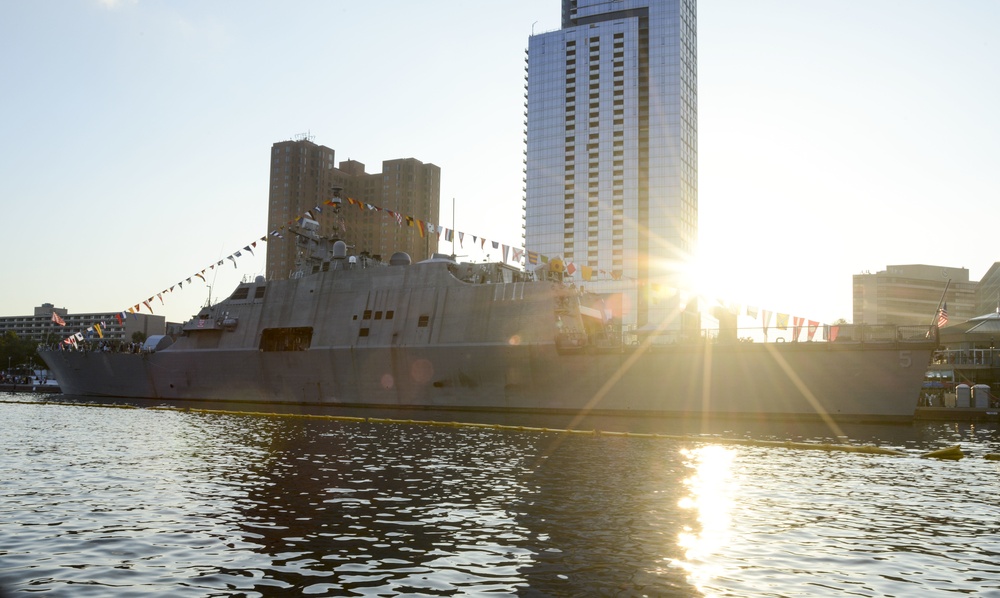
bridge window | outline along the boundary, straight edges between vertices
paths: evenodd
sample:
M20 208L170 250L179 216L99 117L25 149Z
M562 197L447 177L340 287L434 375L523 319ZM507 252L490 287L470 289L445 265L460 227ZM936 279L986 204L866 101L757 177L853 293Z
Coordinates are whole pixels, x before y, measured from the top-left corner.
M313 330L312 327L298 327L294 328L277 328L265 329L262 334L259 347L261 351L268 352L291 351L305 351L310 347Z

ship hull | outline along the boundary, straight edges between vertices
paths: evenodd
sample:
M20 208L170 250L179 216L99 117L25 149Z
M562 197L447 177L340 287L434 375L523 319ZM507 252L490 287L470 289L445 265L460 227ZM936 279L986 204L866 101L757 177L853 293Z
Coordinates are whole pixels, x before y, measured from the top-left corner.
M726 345L703 343L670 346L640 345L610 352L594 350L565 354L552 343L526 344L460 344L418 347L311 347L308 351L268 352L251 349L164 350L146 354L70 351L47 351L43 357L67 394L86 396L401 408L707 417L826 419L869 421L906 420L914 416L916 398L932 348L929 344L741 343Z
M923 330L840 329L835 342L738 342L735 328L726 335L702 335L675 322L664 322L662 328L627 332L599 297L557 280L525 280L525 275L494 265L432 262L402 266L361 268L335 264L317 266L313 275L291 280L243 282L229 298L206 308L184 325L182 336L148 338L139 354L106 340L39 352L67 394L110 397L438 409L681 416L714 416L864 419L912 418L933 345Z

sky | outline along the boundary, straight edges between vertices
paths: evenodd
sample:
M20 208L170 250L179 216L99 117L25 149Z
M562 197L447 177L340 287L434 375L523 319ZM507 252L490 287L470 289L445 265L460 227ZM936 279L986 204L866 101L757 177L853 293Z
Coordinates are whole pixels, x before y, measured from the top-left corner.
M525 51L529 35L559 29L559 0L446 0L349 2L340 0L273 2L168 0L12 0L0 3L0 281L0 315L29 315L44 302L78 313L121 311L160 293L266 234L270 146L303 134L378 173L384 160L412 157L442 167L440 224L515 246L521 239ZM792 0L704 0L698 5L699 261L703 287L721 299L823 321L852 318L852 276L902 263L965 267L977 281L1000 256L995 224L1000 214L1000 52L1000 1L844 0L833 4ZM264 274L263 250L218 268L150 304L170 321L186 321L206 302L226 297L241 278Z

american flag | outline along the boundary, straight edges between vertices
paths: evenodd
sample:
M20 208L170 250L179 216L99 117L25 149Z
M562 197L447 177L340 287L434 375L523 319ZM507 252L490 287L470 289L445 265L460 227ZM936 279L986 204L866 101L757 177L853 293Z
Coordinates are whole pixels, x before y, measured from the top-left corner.
M938 328L942 328L948 323L947 303L944 303L942 307L938 310L937 325Z
M61 326L66 326L66 323L64 319L55 312L52 312L52 316L51 318L52 322L53 322Z

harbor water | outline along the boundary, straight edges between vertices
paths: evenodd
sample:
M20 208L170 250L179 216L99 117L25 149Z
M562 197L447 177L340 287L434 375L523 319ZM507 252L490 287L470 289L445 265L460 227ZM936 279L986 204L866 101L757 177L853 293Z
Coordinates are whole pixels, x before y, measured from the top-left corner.
M142 596L157 592L172 596L717 596L1000 596L1000 463L983 457L1000 452L997 424L932 422L893 426L651 420L572 420L545 422L545 427L665 434L671 437L527 430L495 427L326 419L286 413L206 412L195 409L114 408L52 396L0 395L0 495L0 596ZM881 446L906 453L894 455L735 444L725 438ZM967 457L960 460L924 459L920 454L958 443ZM407 413L402 419L431 419L422 413Z

